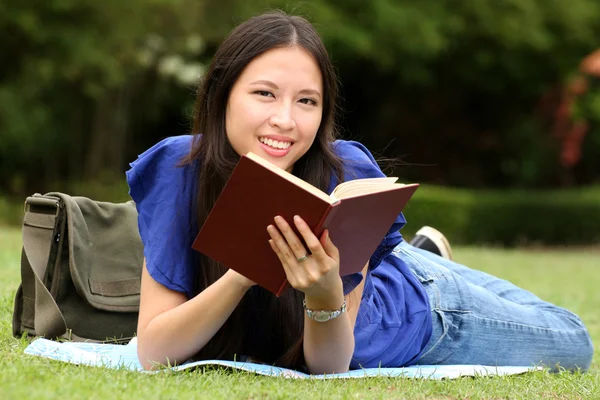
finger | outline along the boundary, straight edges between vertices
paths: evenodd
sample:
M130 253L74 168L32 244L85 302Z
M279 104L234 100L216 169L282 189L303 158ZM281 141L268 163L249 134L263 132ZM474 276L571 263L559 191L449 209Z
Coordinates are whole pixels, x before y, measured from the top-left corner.
M273 240L274 239L269 239L268 242L274 252L280 260L280 261L284 261L282 259L282 255L278 247Z
M287 279L290 283L296 281L295 272L296 268L290 268L288 264L284 259L279 248L277 246L273 239L270 239L268 242L271 247L279 259L286 274Z
M274 220L281 233L282 233L293 254L296 259L299 259L307 255L307 250L291 227L283 217L276 216Z
M294 222L298 230L302 236L309 250L313 256L323 259L328 257L324 250L322 245L318 238L314 235L310 228L302 218L298 216L294 216Z
M322 245L324 250L331 258L338 259L339 257L339 251L338 249L332 241L329 234L329 231L326 229L321 236L320 241Z
M268 225L267 230L272 239L277 246L281 259L282 263L286 263L291 264L297 262L297 258L292 251L289 246L286 240L282 235L280 231L273 225Z

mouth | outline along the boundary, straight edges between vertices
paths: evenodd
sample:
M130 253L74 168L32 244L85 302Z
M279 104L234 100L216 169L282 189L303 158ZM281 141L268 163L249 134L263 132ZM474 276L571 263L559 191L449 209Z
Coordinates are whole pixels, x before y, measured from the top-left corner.
M263 137L259 137L259 141L263 144L267 146L276 150L285 150L292 146L293 144L292 142L288 141L284 141L274 140L269 138Z

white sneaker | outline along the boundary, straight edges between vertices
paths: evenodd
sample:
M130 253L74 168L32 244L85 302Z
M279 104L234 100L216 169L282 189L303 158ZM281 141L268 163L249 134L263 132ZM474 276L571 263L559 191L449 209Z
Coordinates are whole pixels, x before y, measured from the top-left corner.
M448 240L441 232L429 226L425 226L419 229L414 237L411 241L410 244L414 246L431 252L451 261L452 259L452 250Z

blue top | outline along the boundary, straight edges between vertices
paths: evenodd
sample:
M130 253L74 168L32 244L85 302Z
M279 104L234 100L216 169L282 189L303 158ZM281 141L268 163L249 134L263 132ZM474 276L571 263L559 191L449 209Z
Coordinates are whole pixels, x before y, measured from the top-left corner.
M182 158L189 153L193 135L184 135L164 139L140 155L127 172L130 195L137 205L139 229L143 243L147 270L155 280L169 289L184 293L189 298L193 296L197 265L196 252L190 247L198 232L196 224L195 209L197 167L193 165L178 166ZM371 258L355 328L355 350L350 368L389 367L400 367L414 364L431 336L432 325L428 297L422 285L396 252L391 251L403 240L399 230L405 223L404 215L400 214L376 251ZM335 152L344 162L344 180L385 176L368 150L359 142L338 140L333 144ZM361 273L344 278L344 293L348 293L362 281ZM337 184L334 177L329 188L329 194Z

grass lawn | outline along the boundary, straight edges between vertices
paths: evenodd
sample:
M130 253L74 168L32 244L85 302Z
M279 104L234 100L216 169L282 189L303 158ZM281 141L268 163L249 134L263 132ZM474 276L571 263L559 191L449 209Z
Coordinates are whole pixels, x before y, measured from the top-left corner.
M586 374L550 374L543 372L511 377L489 378L466 378L441 382L395 378L370 378L342 381L298 381L256 376L245 373L216 370L202 372L196 371L150 376L138 373L77 366L29 356L22 354L28 341L13 339L11 326L14 293L19 282L20 233L16 228L0 229L0 399L52 399L75 398L103 399L140 398L144 399L233 398L296 398L301 399L324 398L435 398L441 399L468 398L585 398L600 399L600 314L597 309L600 304L600 252L589 250L518 251L478 248L455 248L456 260L471 266L479 266L484 270L510 280L548 300L573 310L581 316L588 326L594 339L596 353L591 371Z

